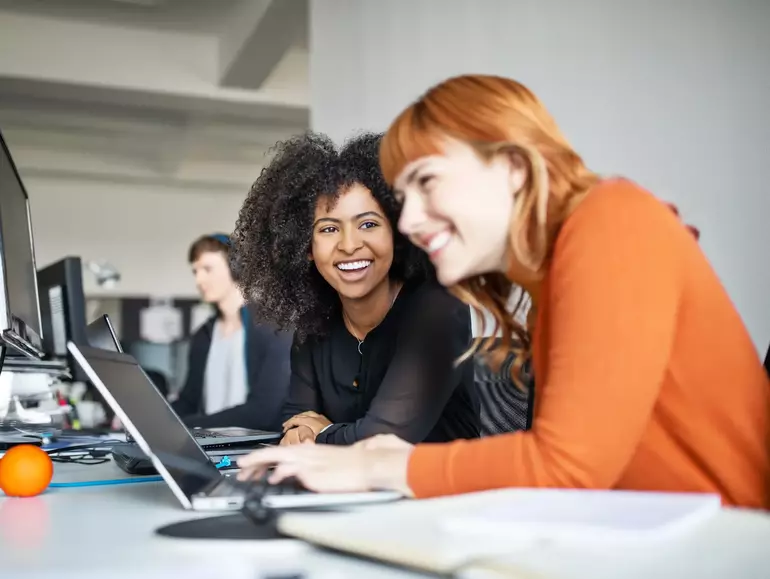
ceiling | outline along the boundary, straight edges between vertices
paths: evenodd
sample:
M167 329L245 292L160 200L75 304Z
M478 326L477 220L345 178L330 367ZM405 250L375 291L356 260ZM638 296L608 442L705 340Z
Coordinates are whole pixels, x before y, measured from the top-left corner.
M32 15L98 23L111 23L120 21L129 26L196 32L217 32L216 28L226 13L239 1L237 0L54 0L0 0L0 10L6 10ZM251 0L258 3L263 0Z
M245 191L274 141L308 128L307 0L57 0L0 0L0 126L24 177L47 177L175 184L186 187Z

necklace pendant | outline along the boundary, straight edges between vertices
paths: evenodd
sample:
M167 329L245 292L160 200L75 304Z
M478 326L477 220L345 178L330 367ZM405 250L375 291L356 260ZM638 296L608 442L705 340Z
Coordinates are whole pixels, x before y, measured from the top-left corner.
M358 353L363 356L362 351L363 340L358 340Z

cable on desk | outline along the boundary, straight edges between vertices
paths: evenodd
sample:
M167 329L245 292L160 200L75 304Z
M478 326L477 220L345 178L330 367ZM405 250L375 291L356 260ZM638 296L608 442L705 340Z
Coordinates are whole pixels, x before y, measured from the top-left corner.
M68 456L52 456L51 458L52 462L71 464L76 464L89 466L103 464L111 460L106 455L102 455L100 451L93 451L91 452L86 452L78 455Z
M106 439L84 443L75 443L57 448L47 448L44 444L41 448L51 456L59 453L70 452L77 450L89 451L102 448L111 449L112 446L125 443L123 441L115 439Z
M152 482L159 482L163 480L161 476L147 476L143 477L138 477L118 479L110 479L91 481L68 482L58 483L51 483L48 488L71 488L84 487L103 486Z
M105 440L96 442L83 444L74 444L69 446L56 449L48 450L49 456L53 462L86 465L96 465L105 463L110 460L109 455L111 446L122 443L118 440ZM59 456L60 453L68 453L75 451L82 451L77 454L65 456Z

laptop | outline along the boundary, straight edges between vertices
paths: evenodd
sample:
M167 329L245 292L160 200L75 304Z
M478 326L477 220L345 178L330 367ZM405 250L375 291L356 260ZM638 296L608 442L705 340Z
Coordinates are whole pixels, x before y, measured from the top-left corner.
M69 351L148 457L184 508L199 511L223 511L240 510L243 506L247 490L227 480L227 476L219 471L196 439L153 385L135 359L128 354L78 346L70 341L67 345ZM267 488L261 502L265 507L279 509L302 508L337 507L386 502L402 498L400 493L389 491L320 494L297 488L289 493L284 485ZM196 469L179 468L180 461L196 464Z
M228 449L236 447L252 446L259 443L272 442L279 442L282 433L249 429L237 427L207 428L194 428L193 434L205 449ZM89 345L95 348L120 353L124 351L113 325L108 315L106 313L87 325L86 332ZM126 458L119 463L123 469L132 474L145 474L150 472L150 465L136 457ZM130 433L127 433L127 442L133 442Z

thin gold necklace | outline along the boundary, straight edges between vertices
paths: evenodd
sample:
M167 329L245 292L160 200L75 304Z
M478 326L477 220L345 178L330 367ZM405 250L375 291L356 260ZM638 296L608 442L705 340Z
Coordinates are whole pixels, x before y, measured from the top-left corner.
M366 336L362 339L358 337L355 333L352 322L343 307L342 311L343 317L352 336L356 339L358 343L357 347L359 355L363 355L362 352L362 347L365 340ZM399 285L395 291L391 301L391 303L383 319L392 308L394 304L402 286Z

